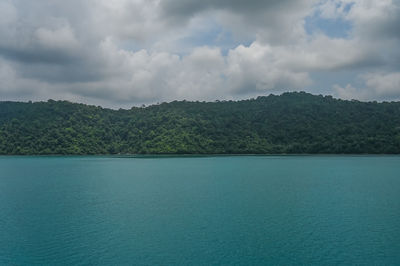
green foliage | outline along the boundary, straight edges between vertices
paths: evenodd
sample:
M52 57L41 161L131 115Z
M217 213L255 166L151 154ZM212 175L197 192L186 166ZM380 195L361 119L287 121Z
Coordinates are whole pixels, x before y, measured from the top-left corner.
M53 101L33 103L0 102L0 154L272 154L289 153L293 154L312 153L351 153L400 154L400 103L396 102L386 103L346 101L299 92L297 93L286 93L280 96L270 95L242 101L194 102L180 101L127 110L114 110L63 101Z

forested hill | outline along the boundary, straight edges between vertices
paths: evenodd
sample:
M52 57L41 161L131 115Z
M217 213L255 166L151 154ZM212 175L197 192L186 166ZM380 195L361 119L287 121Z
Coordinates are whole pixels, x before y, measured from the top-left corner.
M235 154L324 153L400 153L400 102L386 103L347 101L300 92L298 93L285 93L279 96L270 95L242 101L204 102L196 102L178 101L140 108L136 107L129 110L114 110L63 101L52 101L32 103L8 102L0 102L0 154L184 154Z

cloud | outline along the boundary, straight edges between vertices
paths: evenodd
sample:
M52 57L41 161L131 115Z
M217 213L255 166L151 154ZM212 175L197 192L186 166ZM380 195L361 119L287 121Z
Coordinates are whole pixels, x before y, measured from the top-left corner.
M75 50L74 47L78 46L78 42L74 35L72 29L68 25L61 28L55 29L54 30L43 28L39 28L35 31L34 36L37 43L41 46L51 50L57 50L61 51L70 50Z
M282 91L287 88L302 88L311 82L306 72L296 72L274 66L276 60L270 48L254 43L250 47L240 46L229 51L228 56L223 56L219 48L205 47L196 48L192 53L183 57L163 52L149 52L145 50L131 52L118 48L110 38L101 43L96 50L98 66L90 66L98 71L93 80L79 79L79 69L75 73L68 64L57 68L47 65L32 68L28 70L23 66L23 71L12 70L17 80L20 73L34 81L47 80L51 85L46 85L48 95L70 98L70 94L99 100L106 99L116 102L124 103L153 102L159 100L187 99L192 100L210 100L219 98L239 96L243 94L250 95L272 91ZM64 76L70 77L63 81ZM84 73L88 75L87 71L83 69Z
M29 79L19 76L16 70L13 65L6 61L0 58L0 78L1 82L0 91L0 100L4 101L7 100L38 100L43 99L41 96L42 90L46 85L42 82L37 80L33 80Z
M368 73L360 75L359 77L364 83L365 87L357 89L350 84L343 88L337 85L333 86L339 96L343 98L349 99L376 100L400 100L400 72L384 73L374 72L376 73Z
M382 0L378 1L366 0L325 0L320 3L315 11L319 12L320 16L327 19L342 19L347 21L351 21L354 27L354 35L360 38L374 40L383 38L386 39L391 38L400 39L400 30L398 26L400 22L400 6L398 0Z
M219 1L171 0L99 0L77 1L46 0L38 1L16 0L0 0L0 99L65 99L116 106L182 99L194 100L235 99L288 90L310 90L314 92L330 94L334 92L343 97L374 98L397 98L396 75L400 70L399 32L400 12L398 1L340 0L259 1L223 0ZM333 37L323 31L308 32L305 28L306 20L311 17L314 24L322 20L345 21L349 26L349 33ZM314 80L320 74L341 80L342 86ZM359 73L350 78L347 72Z
M10 26L11 24L16 22L17 18L17 11L15 7L9 2L5 2L0 2L0 25L6 26Z
M374 88L375 92L379 95L386 96L394 96L399 99L400 93L400 72L396 72L394 73L369 73L364 75L363 77L368 88Z
M400 23L400 6L398 0L382 0L380 1L356 1L352 9L347 13L347 19L354 21L355 29L355 34L363 38L371 40L384 39L400 39L400 30L398 26Z
M303 88L311 84L311 80L306 72L298 71L293 71L292 68L287 68L285 65L279 66L282 54L275 54L273 47L255 42L248 47L239 46L235 49L230 51L227 58L227 69L226 73L230 87L235 91L239 93L244 92L250 93L251 92L257 91L261 93L268 91L282 91L289 88Z
M301 0L297 1L285 0L276 0L268 1L256 0L244 1L238 0L230 1L226 0L218 1L209 0L203 1L188 0L190 1L176 0L166 0L161 2L162 11L161 13L166 20L175 25L179 25L187 23L196 16L200 16L209 13L213 13L221 25L233 33L238 39L243 40L253 39L256 36L258 40L276 44L282 42L293 41L304 36L303 19L311 12L313 5L318 1L310 0Z

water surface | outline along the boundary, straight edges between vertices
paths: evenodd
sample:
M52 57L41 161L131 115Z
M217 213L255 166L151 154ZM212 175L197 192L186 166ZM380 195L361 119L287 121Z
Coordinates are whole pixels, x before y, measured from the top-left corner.
M128 158L106 157L0 157L0 265L246 265L329 265L346 264L369 265L400 265L400 156L237 156L233 157L150 157Z

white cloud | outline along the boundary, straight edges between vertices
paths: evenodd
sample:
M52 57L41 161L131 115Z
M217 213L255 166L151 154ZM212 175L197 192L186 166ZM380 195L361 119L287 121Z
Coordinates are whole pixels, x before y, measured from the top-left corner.
M279 66L280 54L275 54L273 47L255 42L248 47L240 46L235 49L230 51L227 58L228 66L226 74L229 82L229 86L238 92L257 92L261 93L274 90L281 91L290 88L303 88L311 84L311 80L306 72L294 71L290 68L282 67Z
M368 73L360 75L358 79L361 79L366 86L362 88L356 88L349 84L344 88L337 85L333 86L339 96L343 98L349 99L376 100L389 100L391 99L400 100L400 72L385 73L375 72L373 73Z
M400 72L397 72L393 73L368 73L364 75L363 74L363 79L365 79L366 86L369 88L374 89L374 90L377 95L386 96L392 96L399 97L400 95Z
M387 0L378 1L364 0L302 0L298 1L224 0L219 1L171 0L101 0L77 1L46 0L38 1L16 0L0 0L0 98L40 99L55 98L77 100L87 102L103 102L108 105L135 104L179 99L204 100L238 98L288 90L305 90L311 86L324 86L326 93L336 92L343 97L368 98L378 97L397 98L397 75L400 70L400 37L399 33L400 13L398 2ZM321 33L308 34L304 27L306 17L317 15L324 19L333 20L343 20L352 24L351 33L347 38L333 38ZM356 88L352 79L342 83L354 84L343 88L337 85L332 91L332 84L315 84L312 73L323 72L335 77L339 72L356 71L365 73L357 78L365 83L364 87ZM220 32L233 35L230 45L218 48L215 39Z
M381 0L377 1L373 0L325 0L317 6L316 11L320 13L320 17L328 19L342 19L351 22L354 27L354 31L353 34L359 38L377 41L377 38L400 38L400 31L398 26L400 22L400 8L398 0Z
M137 52L130 52L117 48L110 38L102 43L100 51L103 59L102 63L104 76L108 76L107 80L95 81L89 85L90 96L95 97L99 94L102 98L107 91L109 99L120 101L148 101L181 99L196 100L209 100L221 97L233 97L239 94L248 94L253 95L270 91L282 91L287 88L303 88L311 83L307 73L302 72L295 72L274 67L275 61L271 48L265 47L255 43L248 47L240 46L235 49L230 50L227 56L223 56L219 48L205 47L196 48L189 55L182 57L172 54L161 52L154 52L150 53L145 50L141 50ZM86 84L79 84L80 89Z

